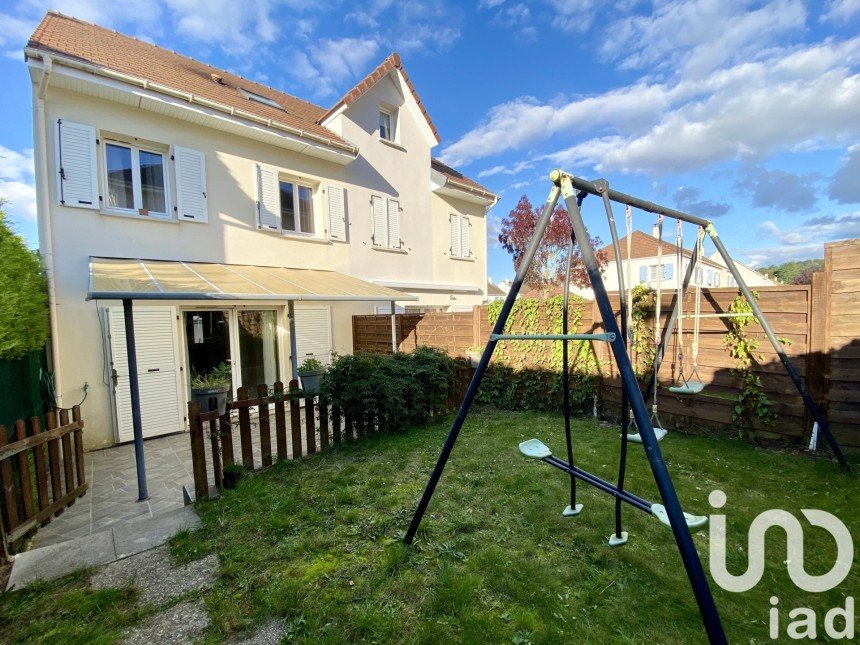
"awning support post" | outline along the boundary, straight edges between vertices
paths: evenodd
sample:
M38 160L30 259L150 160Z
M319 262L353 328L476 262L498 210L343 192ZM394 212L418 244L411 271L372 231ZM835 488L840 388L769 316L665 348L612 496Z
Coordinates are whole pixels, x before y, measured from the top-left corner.
M143 442L138 373L132 299L123 299L123 307L129 382L134 442L138 489L138 501L144 501L148 499L148 493Z
M288 300L288 322L290 342L291 380L298 380L298 361L296 335L294 300Z
M395 301L391 301L390 305L391 319L391 328L392 348L392 352L395 353L398 351L397 326L396 323L396 308Z

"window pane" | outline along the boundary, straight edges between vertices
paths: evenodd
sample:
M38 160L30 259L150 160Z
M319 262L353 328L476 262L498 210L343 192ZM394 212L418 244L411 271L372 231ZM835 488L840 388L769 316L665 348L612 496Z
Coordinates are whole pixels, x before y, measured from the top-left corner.
M108 206L117 208L134 209L134 204L131 149L113 144L106 144L106 160L108 180Z
M309 187L299 186L300 216L301 230L303 232L313 234L314 230L313 203L312 200L312 191Z
M293 184L285 182L280 182L280 199L281 207L282 229L296 231L296 222L294 205Z
M157 213L166 213L164 181L164 162L162 154L145 151L139 151L139 157L142 200L142 208Z
M278 366L276 324L276 311L238 311L241 376L242 386L255 389L260 383L272 386L278 378Z
M387 140L392 140L391 127L391 117L387 112L380 111L379 116L379 127L380 137Z

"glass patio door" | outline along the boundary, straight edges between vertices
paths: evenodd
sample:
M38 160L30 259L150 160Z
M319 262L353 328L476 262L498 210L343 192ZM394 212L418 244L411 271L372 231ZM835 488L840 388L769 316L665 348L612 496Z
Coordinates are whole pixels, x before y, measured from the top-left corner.
M199 311L184 311L184 322L188 360L188 373L187 377L189 388L191 382L196 375L204 375L225 363L232 366L231 338L230 329L230 310L199 310Z
M241 385L254 392L259 384L271 386L279 379L279 371L277 333L277 312L273 310L237 310L237 318L239 357L239 372Z

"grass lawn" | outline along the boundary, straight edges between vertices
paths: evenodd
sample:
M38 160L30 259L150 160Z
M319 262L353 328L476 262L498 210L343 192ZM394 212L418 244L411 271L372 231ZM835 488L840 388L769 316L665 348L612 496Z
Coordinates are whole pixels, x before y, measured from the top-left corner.
M219 582L203 596L213 621L208 637L214 642L249 631L276 616L288 619L290 640L309 642L705 642L698 614L671 532L652 517L625 506L625 529L631 533L628 545L612 549L605 544L613 525L613 499L581 484L585 512L577 518L562 518L569 483L564 473L518 455L517 443L537 435L559 455L565 454L562 418L549 415L478 412L470 416L411 550L400 541L449 427L446 423L375 438L297 462L287 462L242 481L238 489L199 506L203 529L178 535L171 544L176 559L186 562L216 551L221 561ZM729 567L736 574L746 570L746 529L757 513L781 507L798 515L802 507L834 512L856 536L860 527L857 477L840 473L835 466L803 456L759 450L733 440L672 434L660 445L687 511L709 515L708 494L718 488L728 495ZM766 573L757 588L739 595L713 588L730 642L768 642L769 598L777 595L783 636L791 608L803 606L817 610L820 637L825 611L860 593L859 565L836 590L818 595L797 590L785 571L785 533L769 531ZM575 426L578 463L611 481L617 467L618 431L591 421L578 421ZM825 573L833 564L836 548L826 531L806 525L806 571L811 574ZM0 597L0 630L25 641L21 598L27 597L31 611L41 611L26 590ZM91 602L88 624L104 625L105 639L134 617L121 597L110 607ZM645 497L659 502L642 449L632 445L627 487ZM37 595L48 603L63 593L93 594L68 581L40 587ZM707 568L707 530L694 538Z

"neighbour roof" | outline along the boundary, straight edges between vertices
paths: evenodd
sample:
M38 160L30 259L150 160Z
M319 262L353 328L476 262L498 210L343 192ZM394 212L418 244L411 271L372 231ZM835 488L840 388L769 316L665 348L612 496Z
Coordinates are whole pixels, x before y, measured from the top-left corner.
M441 141L439 134L405 69L398 54L395 52L390 55L374 70L350 90L324 115L318 120L323 123L326 118L338 111L343 106L349 107L374 86L378 82L394 70L399 70L405 81L408 88L426 120L437 142Z
M435 158L431 158L431 168L443 174L450 184L463 189L467 191L491 198L496 198L495 194L488 189L467 177Z
M223 300L392 301L417 300L417 297L337 272L322 270L211 263L117 258L90 257L88 299L183 300Z
M29 40L28 47L42 51L55 53L167 86L309 132L322 136L348 146L352 145L317 122L326 110L322 107L234 74L140 40L53 11L48 12ZM275 101L283 110L248 99L241 89Z
M504 296L507 294L493 283L488 281L487 288L486 292L487 296Z
M631 255L632 259L656 257L658 253L658 239L651 235L635 229L632 234ZM662 252L664 256L675 256L678 246L664 239ZM613 245L609 244L601 249L606 253L608 262L614 262L615 256ZM619 240L623 260L627 260L627 235ZM725 268L703 255L702 262L712 266ZM692 257L692 251L685 248L682 252L685 257Z

